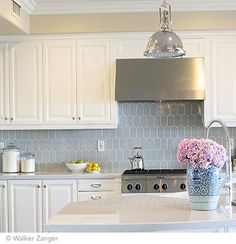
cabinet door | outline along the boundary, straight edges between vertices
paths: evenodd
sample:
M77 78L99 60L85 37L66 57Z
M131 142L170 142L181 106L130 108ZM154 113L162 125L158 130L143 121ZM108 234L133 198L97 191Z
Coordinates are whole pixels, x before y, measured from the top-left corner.
M69 203L77 200L77 189L76 180L44 180L43 183L43 223L46 223L51 216L55 215L55 214Z
M75 41L67 40L56 40L54 41L45 41L43 44L43 53L44 73L43 71L44 82L45 114L45 124L76 124L76 45Z
M236 126L236 71L236 37L232 37L228 36L227 38L212 38L212 50L211 63L212 67L211 74L212 74L211 81L211 96L210 115L212 119L217 118L222 120L229 126Z
M9 122L9 84L8 65L8 59L7 44L0 44L0 124L8 124Z
M5 181L0 181L0 232L8 232L8 213L7 196L7 182Z
M43 183L39 180L9 180L8 183L9 217L9 232L42 232L42 189L41 184Z
M181 38L181 39L183 43L184 50L186 51L186 57L204 57L205 55L205 40L202 38Z
M92 124L107 123L111 123L111 106L112 106L110 74L110 64L109 60L110 56L110 49L109 42L104 40L82 40L77 43L77 87L77 108L78 120L80 124Z
M112 56L114 59L119 58L144 58L144 52L147 46L148 41L148 37L147 37L141 36L143 37L134 37L126 38L115 41L112 42Z
M41 42L26 42L24 43L16 43L10 45L10 109L10 119L12 124L40 124L43 122L42 103L42 46Z

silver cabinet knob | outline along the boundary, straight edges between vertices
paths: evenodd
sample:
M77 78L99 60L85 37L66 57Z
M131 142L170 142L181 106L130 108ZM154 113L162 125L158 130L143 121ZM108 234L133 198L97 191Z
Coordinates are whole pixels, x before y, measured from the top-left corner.
M11 117L10 120L13 121L13 117Z
M75 120L75 117L72 117L73 120Z
M8 119L6 116L5 118L6 122Z

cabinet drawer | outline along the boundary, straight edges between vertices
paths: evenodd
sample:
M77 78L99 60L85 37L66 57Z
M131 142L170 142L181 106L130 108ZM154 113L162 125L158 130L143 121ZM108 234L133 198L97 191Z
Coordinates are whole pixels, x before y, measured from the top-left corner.
M119 186L116 181L115 179L91 179L87 180L88 179L84 180L78 180L78 190L79 192L88 191L108 191L117 190Z
M118 192L114 191L107 191L105 192L79 192L78 195L78 200L81 201L85 201L90 200L97 201L105 198L117 196L119 195Z

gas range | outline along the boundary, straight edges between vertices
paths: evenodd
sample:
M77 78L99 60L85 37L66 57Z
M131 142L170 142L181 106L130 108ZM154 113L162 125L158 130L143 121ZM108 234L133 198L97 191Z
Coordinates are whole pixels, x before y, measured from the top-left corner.
M150 170L142 169L144 170L138 169L140 170L125 170L121 177L121 193L148 193L181 192L186 191L186 169L148 169Z

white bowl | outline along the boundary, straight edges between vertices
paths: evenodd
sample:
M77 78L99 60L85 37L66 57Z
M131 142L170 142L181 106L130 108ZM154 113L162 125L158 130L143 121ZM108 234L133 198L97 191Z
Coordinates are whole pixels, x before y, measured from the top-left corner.
M73 173L82 173L86 170L87 166L87 163L75 164L66 163L66 165L70 171L71 170Z

